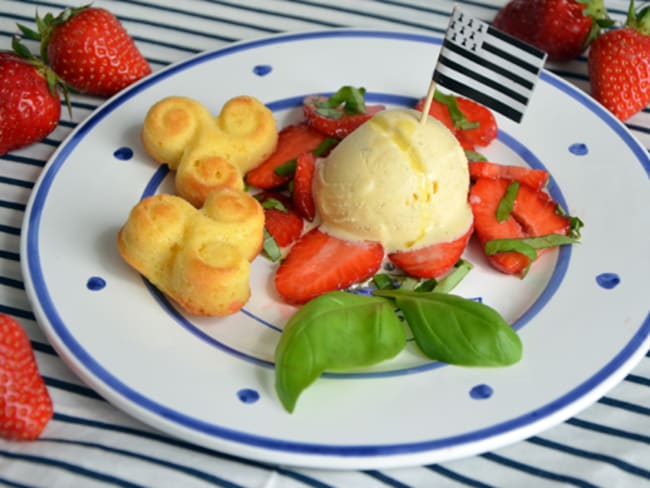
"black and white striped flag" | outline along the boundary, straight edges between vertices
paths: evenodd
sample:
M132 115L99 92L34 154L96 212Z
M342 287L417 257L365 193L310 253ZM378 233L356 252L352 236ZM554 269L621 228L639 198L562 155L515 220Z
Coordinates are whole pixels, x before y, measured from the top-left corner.
M454 7L433 76L433 81L461 95L472 99L496 111L517 122L521 120L538 78L546 59L546 53L492 27L486 23L471 17Z

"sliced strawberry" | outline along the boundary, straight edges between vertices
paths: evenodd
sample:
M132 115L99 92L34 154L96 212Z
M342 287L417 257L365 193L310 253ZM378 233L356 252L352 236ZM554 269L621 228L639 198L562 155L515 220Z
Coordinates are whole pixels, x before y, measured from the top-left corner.
M470 176L473 181L479 178L502 178L517 181L533 189L540 190L544 188L548 182L549 178L549 174L546 170L529 168L512 165L506 165L485 161L470 161L469 166Z
M278 292L286 302L293 304L302 304L326 292L343 289L372 277L380 267L384 256L383 245L373 242L356 242L338 239L315 228L302 236L291 248L286 258L278 268L275 278L275 285Z
M377 113L385 109L385 106L381 105L365 106L365 113L357 113L351 114L345 113L342 108L335 111L337 117L329 117L320 113L318 109L318 105L326 102L328 97L315 95L306 97L303 104L303 112L309 125L320 132L330 137L343 138L368 120Z
M311 222L314 218L315 214L315 205L312 193L312 181L316 166L316 159L312 152L308 152L303 154L297 158L297 163L294 177L294 181L292 195L293 204L296 210L302 217Z
M457 96L458 106L469 122L478 122L479 126L473 129L459 129L456 134L463 146L469 145L485 147L497 137L498 130L496 120L492 112L486 107L472 100Z
M411 276L419 278L434 278L439 277L447 273L461 257L473 232L473 227L470 225L469 229L463 235L452 241L430 245L425 247L413 250L389 253L388 257L393 263L401 268L406 273Z
M283 176L276 174L275 169L289 161L294 160L303 153L309 152L317 148L328 137L304 123L298 123L300 124L290 125L279 132L277 147L273 154L258 166L247 173L246 180L248 184L261 189L275 189L287 183L292 177L291 173Z
M474 222L476 233L482 245L491 240L498 239L517 239L529 237L538 237L554 234L566 235L570 228L570 219L557 213L558 205L544 192L520 185L513 206L511 214L502 222L498 221L496 215L497 208L512 180L503 179L479 178L472 186L470 193L470 202L474 215ZM515 252L504 252L488 256L490 263L497 269L508 274L523 274L530 263L530 259L522 254ZM538 256L551 248L544 248L536 251Z
M283 247L290 245L298 239L302 233L304 225L303 219L297 212L292 204L291 198L279 192L264 192L255 196L263 205L265 217L265 227L274 239L278 246Z
M431 101L429 114L440 121L452 131L463 148L469 150L474 150L476 146L486 146L497 137L498 129L494 114L486 107L465 97L453 96L460 114L452 115L449 106L449 101L441 102L445 97L449 100L449 96L439 95ZM424 109L425 98L421 98L417 103L415 108L420 111ZM468 125L473 128L466 128Z
M558 206L556 202L552 200L548 194L540 191L536 191L525 186L520 186L518 193L513 206L512 214L516 220L520 223L524 231L528 236L542 236L552 234L559 234L566 235L570 227L570 221L568 217L558 214L557 211ZM544 249L538 251L539 255Z
M511 214L506 220L499 222L496 217L496 213L499 203L503 197L510 181L503 179L480 178L471 186L469 200L473 212L475 233L483 247L489 240L511 238L523 238L527 236L521 226ZM488 256L489 263L496 269L507 274L521 274L530 265L530 259L524 255L516 252L505 252Z

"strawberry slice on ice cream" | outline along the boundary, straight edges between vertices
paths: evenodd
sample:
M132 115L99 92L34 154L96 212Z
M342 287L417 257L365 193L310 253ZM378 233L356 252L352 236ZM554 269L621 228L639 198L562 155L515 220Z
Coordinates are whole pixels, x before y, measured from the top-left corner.
M292 304L302 304L328 291L340 290L370 278L380 269L384 255L384 250L381 244L374 242L352 241L339 239L323 232L316 228L303 235L293 246L285 259L278 268L275 277L275 285L278 292L285 301Z

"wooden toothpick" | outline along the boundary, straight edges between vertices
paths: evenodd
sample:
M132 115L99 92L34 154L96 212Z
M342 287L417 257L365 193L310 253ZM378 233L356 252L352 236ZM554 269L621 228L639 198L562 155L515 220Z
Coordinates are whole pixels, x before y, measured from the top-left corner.
M422 110L422 115L420 121L421 124L424 124L426 122L429 112L430 107L433 99L436 87L436 83L433 79L430 84L425 102L424 106Z

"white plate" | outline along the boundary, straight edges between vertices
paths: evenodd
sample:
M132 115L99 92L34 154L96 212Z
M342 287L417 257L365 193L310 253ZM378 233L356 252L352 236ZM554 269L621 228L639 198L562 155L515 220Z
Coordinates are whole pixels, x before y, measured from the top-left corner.
M549 191L572 213L585 221L582 243L544 256L524 281L491 271L475 248L467 252L475 268L456 291L468 297L479 297L499 310L518 329L524 344L523 360L513 367L493 369L443 366L423 359L411 343L398 358L364 372L326 375L303 394L293 415L285 412L274 394L272 359L280 328L293 309L275 300L269 262L260 256L254 263L251 299L243 312L225 319L199 319L181 314L120 259L116 246L116 233L137 201L145 194L169 189L171 176L148 157L139 143L139 132L146 110L168 94L196 97L217 114L225 100L240 94L254 95L275 110L279 127L298 116L303 95L333 91L345 84L367 87L369 102L408 106L425 94L441 41L438 37L382 31L342 30L285 35L237 44L190 59L151 76L105 103L58 148L34 189L25 218L21 254L27 289L39 322L61 357L85 382L118 407L149 424L180 438L236 455L274 463L331 468L384 468L437 462L474 454L523 439L562 421L592 403L623 378L648 349L650 324L647 292L650 273L650 199L648 154L623 127L585 94L544 71L521 125L499 117L500 137L484 153L498 162L548 168L554 177Z

